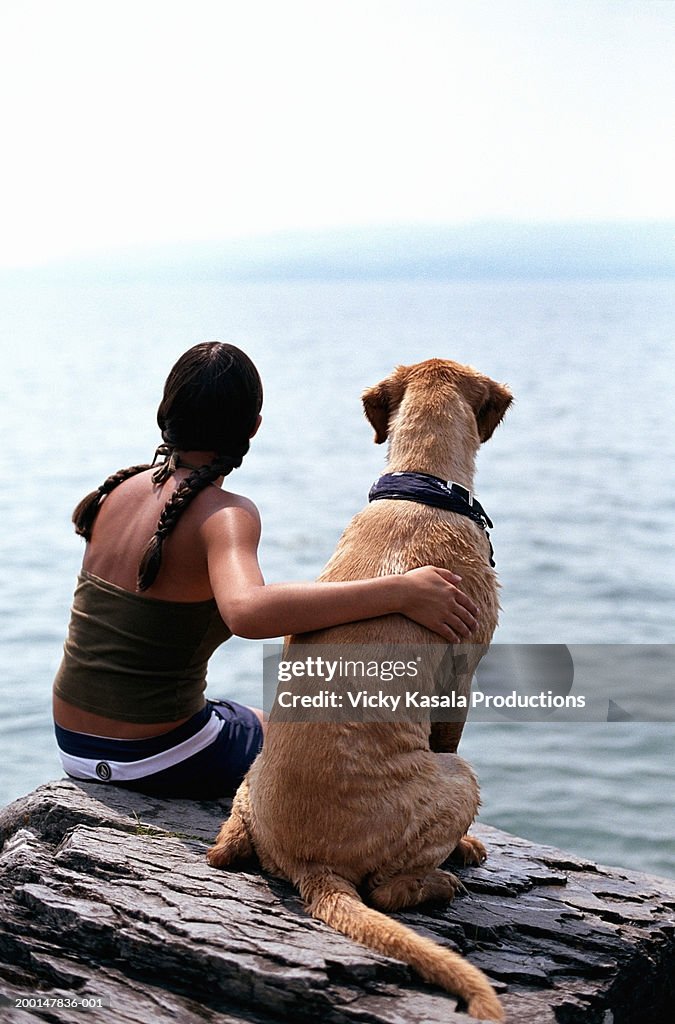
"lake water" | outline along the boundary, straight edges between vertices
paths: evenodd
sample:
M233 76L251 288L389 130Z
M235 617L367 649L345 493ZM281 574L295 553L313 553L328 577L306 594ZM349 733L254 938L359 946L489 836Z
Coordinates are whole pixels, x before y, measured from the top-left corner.
M517 402L479 457L476 492L496 524L492 534L502 586L503 615L496 639L503 643L600 644L672 644L675 640L675 490L673 288L669 282L460 282L162 283L40 284L29 279L0 286L3 372L0 384L1 515L0 805L61 774L51 731L50 684L58 663L83 546L70 527L70 513L79 498L115 469L149 459L158 441L154 417L164 378L176 356L198 340L232 340L253 356L267 385L263 427L231 485L255 499L264 521L260 560L267 580L312 579L326 562L345 523L361 506L384 461L361 412L359 394L400 364L437 356L466 362L512 387ZM671 723L527 724L507 721L467 726L461 748L482 780L484 821L598 860L673 875L674 732ZM209 673L209 693L260 704L261 644L235 639L215 654Z

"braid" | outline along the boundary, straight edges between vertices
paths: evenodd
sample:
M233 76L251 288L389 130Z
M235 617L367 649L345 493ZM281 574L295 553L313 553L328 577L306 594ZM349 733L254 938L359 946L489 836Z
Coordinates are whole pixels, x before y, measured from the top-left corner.
M227 455L218 456L214 461L193 471L176 489L165 505L160 515L156 529L142 554L138 569L137 588L141 591L148 589L155 581L161 566L163 543L175 527L181 515L202 490L221 476L226 476L234 469L239 467L249 446L247 441L245 446L237 456Z
M103 498L127 479L150 468L149 464L142 464L120 470L108 477L101 486L84 497L76 507L72 515L72 520L75 526L75 532L89 542L94 522Z

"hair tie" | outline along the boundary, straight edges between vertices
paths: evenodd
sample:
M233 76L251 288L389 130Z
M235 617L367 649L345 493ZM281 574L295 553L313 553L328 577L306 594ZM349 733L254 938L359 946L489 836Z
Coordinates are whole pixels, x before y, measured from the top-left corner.
M156 449L151 467L154 466L159 458L163 458L164 460L155 471L152 475L152 481L156 484L162 484L171 476L175 473L178 463L178 454L176 449L172 446L168 444L162 444Z

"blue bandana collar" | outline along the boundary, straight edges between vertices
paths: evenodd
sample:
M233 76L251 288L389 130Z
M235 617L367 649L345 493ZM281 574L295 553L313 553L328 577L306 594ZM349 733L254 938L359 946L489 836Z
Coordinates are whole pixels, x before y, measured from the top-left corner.
M489 540L488 528L494 525L480 503L467 488L453 481L446 481L430 474L415 472L395 472L385 474L376 481L369 493L369 501L382 499L405 500L445 509L468 517L485 532ZM490 541L490 565L494 567L493 549Z

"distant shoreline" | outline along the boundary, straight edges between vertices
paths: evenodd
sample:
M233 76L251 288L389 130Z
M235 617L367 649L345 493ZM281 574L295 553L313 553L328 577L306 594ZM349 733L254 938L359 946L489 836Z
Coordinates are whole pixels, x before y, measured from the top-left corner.
M675 222L532 224L477 222L470 224L438 227L418 226L323 230L315 232L287 232L261 237L215 242L157 245L83 255L43 266L0 269L0 281L37 279L53 282L75 278L86 282L147 280L270 281L420 280L437 281L562 279L661 279L675 276Z

